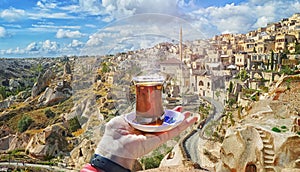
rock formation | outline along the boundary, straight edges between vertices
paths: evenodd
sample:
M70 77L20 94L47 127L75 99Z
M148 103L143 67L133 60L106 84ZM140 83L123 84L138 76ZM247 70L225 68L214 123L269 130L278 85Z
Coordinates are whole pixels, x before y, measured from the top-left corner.
M33 96L31 97L36 97L38 95L50 84L51 80L52 78L53 80L54 75L51 69L48 69L43 75L39 75L39 76L36 83L34 85L32 89L31 95Z
M59 82L55 87L54 89L47 87L44 93L39 97L38 102L40 106L47 106L56 104L65 100L69 98L73 93L72 89L69 83L65 81L61 82Z
M66 62L64 66L64 75L69 74L73 73L72 72L70 64L67 62Z
M21 149L25 149L27 145L28 144L30 139L30 135L25 133L18 133L14 135L13 136L9 143L9 149L7 150L13 151L11 150Z
M242 127L230 128L227 132L224 140L221 147L221 160L216 167L216 171L220 171L224 172L228 171L246 171L250 169L254 169L270 171L279 171L291 168L299 168L300 142L299 136L294 134L295 133L285 134L277 133L260 127L250 126L246 126Z
M90 160L94 153L95 147L96 149L97 144L90 140L86 139L84 139L79 145L70 152L70 157L69 162L67 162L70 166L74 166L75 168L79 169L85 164L90 161Z
M68 140L67 142L66 137L68 134L68 130L64 127L62 123L59 123L52 125L35 134L31 138L26 148L26 151L28 151L30 155L41 159L53 156L57 156L58 155L63 151L67 151L68 149Z

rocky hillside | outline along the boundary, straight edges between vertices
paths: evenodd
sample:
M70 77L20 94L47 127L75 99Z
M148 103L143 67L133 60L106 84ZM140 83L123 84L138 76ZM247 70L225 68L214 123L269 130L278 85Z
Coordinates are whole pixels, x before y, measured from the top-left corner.
M91 133L81 134L90 129L89 126L101 126L100 124L104 119L110 119L109 115L114 114L111 110L115 107L109 102L112 97L108 95L108 85L105 84L106 75L101 72L100 66L101 62L98 58L86 58L82 59L70 58L43 58L41 59L1 59L1 71L0 76L1 80L0 93L0 126L1 130L0 137L0 150L3 154L0 157L2 161L8 161L10 158L35 162L40 161L49 160L54 163L73 163L72 158L80 158L72 154L71 158L64 160L73 151L75 155L76 147L81 144L87 146L84 137L88 138L95 136ZM93 145L100 139L99 131L94 139L97 140L88 142ZM19 152L20 156L12 156L12 152ZM94 147L90 147L90 152L91 155ZM104 117L99 113L108 115ZM97 125L93 124L96 120Z
M122 114L132 110L134 101L134 91L130 86L131 75L135 74L139 69L140 60L125 60L132 58L132 54L118 54L117 56L95 57L88 57L25 59L1 59L0 88L0 161L7 161L12 160L39 163L49 163L64 166L75 169L80 169L82 165L89 161L97 144L103 133L103 124L116 115ZM193 163L183 155L182 149L171 149L180 145L180 137L172 140L137 162L136 170L142 170L141 162L149 162L142 165L150 167L160 167L149 171L200 171L199 166L217 171L243 171L247 168L252 168L281 171L300 168L299 161L300 120L300 83L299 75L283 76L277 83L273 83L268 93L261 93L258 100L249 100L241 106L238 100L236 105L227 108L222 118L218 121L208 124L202 129L197 150L201 159L201 164ZM164 160L160 161L168 153Z
M259 101L249 101L248 106L244 107L235 106L227 109L223 118L219 121L205 127L203 132L207 136L211 133L210 140L203 139L199 142L198 151L201 157L201 167L214 168L214 171L245 171L253 169L271 171L296 171L300 169L300 150L298 145L300 144L300 111L299 107L300 103L300 75L284 76L276 83L274 83L267 94L263 94L259 97Z
M99 141L103 132L103 125L109 120L115 116L132 110L134 98L134 90L131 89L130 84L132 76L139 68L135 61L126 60L125 54L118 54L117 56L97 57L42 58L38 59L2 59L1 65L3 71L0 75L1 80L0 119L0 149L1 153L0 158L1 161L22 161L38 163L50 163L55 165L62 164L70 168L79 169L90 160L96 145ZM163 156L168 151L177 143L171 140L164 148L159 149L159 157ZM156 160L155 166L159 166L159 161ZM137 165L137 169L141 169L141 165ZM114 82L118 84L111 84Z

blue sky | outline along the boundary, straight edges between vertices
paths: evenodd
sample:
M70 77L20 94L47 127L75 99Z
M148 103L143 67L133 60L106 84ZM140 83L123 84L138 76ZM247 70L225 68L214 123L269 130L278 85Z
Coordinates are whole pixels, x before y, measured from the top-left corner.
M25 1L15 0L0 0L0 57L53 57L65 55L100 55L149 47L163 41L178 41L179 28L182 27L184 40L191 40L196 39L209 38L216 34L227 33L244 33L267 25L267 23L278 21L283 18L289 17L293 14L300 11L300 0L217 0L213 1L209 0L126 0L29 0Z

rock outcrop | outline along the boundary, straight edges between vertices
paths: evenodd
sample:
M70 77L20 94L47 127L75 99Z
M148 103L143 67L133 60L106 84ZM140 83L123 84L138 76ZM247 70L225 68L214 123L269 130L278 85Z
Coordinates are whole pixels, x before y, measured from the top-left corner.
M221 153L220 155L221 159L221 163L217 167L216 171L245 171L245 167L249 164L255 164L258 168L262 169L262 162L260 157L262 157L262 151L263 147L262 142L258 133L253 127L247 127L242 129L236 130L231 129L231 131L227 131L226 135L221 147Z
M51 83L51 79L53 79L54 75L51 69L48 69L43 75L39 75L38 79L37 80L37 81L32 88L32 92L31 93L32 97L36 97L38 95Z
M2 101L0 101L0 109L4 109L10 107L14 102L15 101L10 98L9 98L7 99L6 99Z
M288 134L283 134L274 132L260 127L250 126L240 127L232 128L228 129L225 137L221 147L221 160L216 167L216 171L228 172L233 171L246 171L252 169L264 170L269 171L280 171L285 169L294 168L299 168L299 163L300 147L297 145L300 145L300 136L296 135L292 133Z
M68 162L67 162L70 166L74 166L76 169L80 169L83 165L90 161L90 160L94 153L94 151L97 145L96 143L90 140L86 139L84 139L79 145L70 152L70 158Z
M70 64L67 62L66 62L64 66L64 75L69 74L73 73L72 72Z
M62 123L57 123L46 128L32 136L26 148L26 151L28 151L30 155L41 159L53 156L56 156L62 153L61 151L67 151L68 149L68 142L65 137L69 134L67 129L64 127Z
M9 145L9 149L8 150L10 151L18 149L25 149L27 145L28 144L30 139L30 135L25 133L19 134L21 133L18 133L14 135L13 136L10 141Z
M38 102L40 106L47 106L56 104L65 100L69 98L73 93L72 89L69 83L65 81L61 82L59 82L54 89L47 87L44 93L39 97Z

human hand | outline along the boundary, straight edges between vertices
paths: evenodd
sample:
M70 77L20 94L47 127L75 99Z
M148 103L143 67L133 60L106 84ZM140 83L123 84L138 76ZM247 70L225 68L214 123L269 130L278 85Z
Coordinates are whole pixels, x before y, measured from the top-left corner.
M125 121L124 116L120 116L116 117L109 121L106 125L105 132L103 136L96 149L95 153L102 155L118 163L126 168L131 169L135 160L136 159L145 155L161 145L162 144L178 135L187 128L193 124L197 121L197 117L190 117L190 112L184 112L185 119L181 124L171 130L165 132L153 133L148 133L137 130ZM183 108L179 106L173 109L180 112L181 112Z

